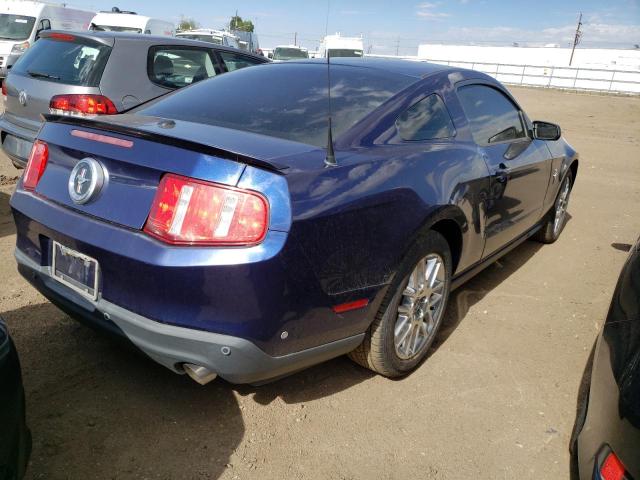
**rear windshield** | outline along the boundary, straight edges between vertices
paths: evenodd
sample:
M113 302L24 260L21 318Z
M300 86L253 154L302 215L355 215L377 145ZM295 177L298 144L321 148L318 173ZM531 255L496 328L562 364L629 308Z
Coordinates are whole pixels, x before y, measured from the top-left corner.
M60 41L47 38L43 38L38 41L22 55L10 72L47 81L80 86L98 86L111 50L108 46L92 43L79 38L74 41Z
M363 57L363 51L355 49L330 49L328 53L330 57Z
M28 16L8 14L0 14L0 40L25 40L30 37L36 18Z
M308 53L300 49L294 48L275 48L273 55L273 59L285 60L294 59L304 59L308 58Z
M280 63L257 66L218 76L136 109L139 114L207 124L262 134L322 147L326 146L328 109L327 86L327 68L325 64ZM334 65L331 69L332 96L331 101L333 132L335 139L391 97L414 82L414 78L369 68Z
M216 44L218 45L222 45L222 37L205 34L182 34L177 37L179 38L183 38L203 41Z

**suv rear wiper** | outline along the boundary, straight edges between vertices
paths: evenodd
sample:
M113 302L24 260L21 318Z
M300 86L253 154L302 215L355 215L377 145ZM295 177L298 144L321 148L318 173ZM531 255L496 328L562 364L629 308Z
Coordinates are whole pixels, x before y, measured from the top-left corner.
M40 78L45 78L57 80L60 80L60 77L53 75L41 72L34 71L32 70L28 70L27 72L31 77Z

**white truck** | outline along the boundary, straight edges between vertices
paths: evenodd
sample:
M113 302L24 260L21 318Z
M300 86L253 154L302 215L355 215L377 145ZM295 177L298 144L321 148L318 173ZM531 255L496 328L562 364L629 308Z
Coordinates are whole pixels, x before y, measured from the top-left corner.
M110 11L102 11L95 15L91 21L89 30L102 31L126 32L166 36L174 36L175 26L170 22L137 14L137 12L123 11L115 7Z
M86 30L96 12L80 10L66 7L62 5L32 1L7 0L0 2L0 79L5 78L9 70L17 60L38 38L41 31L53 29L58 30Z
M326 35L320 44L317 53L318 57L326 58L327 56L332 57L362 57L364 48L362 37L342 37L339 32L334 35Z
M210 29L196 29L192 30L182 31L176 34L176 37L198 40L239 49L240 47L238 37L227 31Z

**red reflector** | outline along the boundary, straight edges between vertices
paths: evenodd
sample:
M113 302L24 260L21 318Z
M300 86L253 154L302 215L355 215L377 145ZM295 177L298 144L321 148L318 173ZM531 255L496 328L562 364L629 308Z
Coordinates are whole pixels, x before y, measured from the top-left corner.
M170 244L185 245L245 246L259 244L266 236L269 214L269 207L265 197L255 192L229 187L171 174L167 174L162 177L143 231Z
M2 94L5 98L7 95L6 79L2 81L2 90L1 88Z
M120 138L83 131L75 129L71 131L71 135L77 137L85 139L99 142L122 147L127 148L131 148L134 142L129 140L120 139Z
M615 454L616 453L611 452L606 458L602 465L600 469L600 473L603 480L622 480L625 476L625 468L621 462Z
M56 40L65 41L73 41L77 38L76 37L72 35L63 33L52 33L48 35L47 34L47 38L56 39Z
M36 187L45 170L48 159L48 147L46 143L39 140L37 140L33 145L23 177L23 187L27 190L34 190Z
M359 309L367 306L369 302L368 299L360 299L355 301L333 306L333 311L338 314L353 310Z
M91 115L114 114L118 113L116 107L110 99L102 95L80 94L69 94L67 95L57 95L51 98L49 107L52 114L64 114Z

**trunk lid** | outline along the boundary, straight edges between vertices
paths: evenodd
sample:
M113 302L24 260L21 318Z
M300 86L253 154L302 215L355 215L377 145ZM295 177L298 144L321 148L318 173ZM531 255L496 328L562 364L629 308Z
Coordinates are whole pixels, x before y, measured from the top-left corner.
M49 154L47 166L36 188L37 194L64 206L125 227L141 230L147 218L160 180L164 173L172 173L216 183L236 186L247 163L274 171L285 169L287 165L278 163L282 158L318 149L310 146L249 133L183 122L162 123L168 120L130 115L119 115L90 120L83 118L49 116L38 137L49 145ZM104 184L95 198L84 204L74 203L69 192L72 170L79 161L88 157L99 162L105 174ZM107 136L106 142L116 140L119 145L88 138L93 135ZM205 142L195 142L196 138L205 138ZM176 137L165 135L169 129Z

